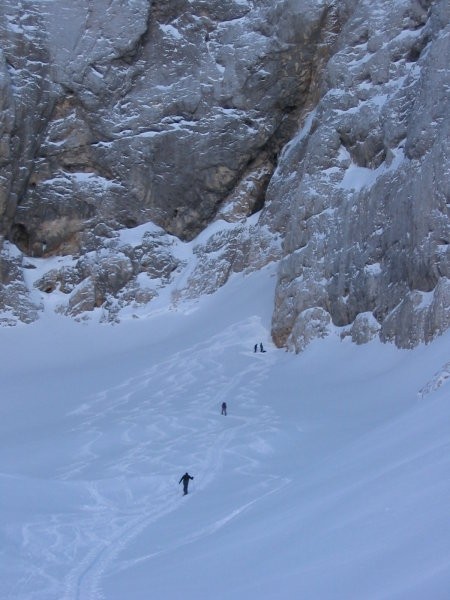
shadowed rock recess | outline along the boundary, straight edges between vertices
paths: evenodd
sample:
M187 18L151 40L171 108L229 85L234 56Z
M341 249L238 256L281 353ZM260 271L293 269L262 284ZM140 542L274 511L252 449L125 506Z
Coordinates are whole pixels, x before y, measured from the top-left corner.
M298 352L312 339L328 334L332 327L361 344L376 336L406 348L431 339L450 326L449 220L450 152L449 8L447 0L277 0L78 0L3 0L0 10L0 278L0 321L4 324L33 321L49 303L58 312L78 319L99 313L104 321L117 321L126 308L145 306L171 285L173 303L216 291L235 272L248 272L279 260L272 328L274 343ZM180 251L180 244L190 248L191 257ZM31 277L37 266L41 276Z

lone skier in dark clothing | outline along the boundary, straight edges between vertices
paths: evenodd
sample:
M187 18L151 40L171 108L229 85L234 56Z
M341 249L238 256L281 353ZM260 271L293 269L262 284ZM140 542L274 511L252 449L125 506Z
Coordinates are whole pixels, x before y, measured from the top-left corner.
M263 345L264 344L260 343L260 352L266 352L263 347Z
M188 488L189 480L193 480L194 478L195 477L191 476L186 472L181 478L179 482L179 485L182 481L183 483L184 495L187 495L188 493Z
M223 402L221 407L222 409L221 414L226 416L227 414L227 406L226 402Z
M254 351L256 354L258 346L256 343L254 347Z

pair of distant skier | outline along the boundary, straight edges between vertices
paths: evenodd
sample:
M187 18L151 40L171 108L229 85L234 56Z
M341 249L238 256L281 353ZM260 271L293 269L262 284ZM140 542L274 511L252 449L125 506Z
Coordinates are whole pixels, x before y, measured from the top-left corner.
M264 353L265 352L267 351L264 348L262 343L260 343L259 346L260 352ZM258 344L255 344L254 349L255 354L258 350Z

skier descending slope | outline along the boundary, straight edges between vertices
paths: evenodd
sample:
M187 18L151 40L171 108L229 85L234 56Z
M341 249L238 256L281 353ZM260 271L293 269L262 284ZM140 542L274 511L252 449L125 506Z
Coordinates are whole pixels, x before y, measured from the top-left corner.
M187 471L180 479L179 484L183 481L184 496L188 494L188 488L189 480L193 480L195 478L194 477L189 475Z

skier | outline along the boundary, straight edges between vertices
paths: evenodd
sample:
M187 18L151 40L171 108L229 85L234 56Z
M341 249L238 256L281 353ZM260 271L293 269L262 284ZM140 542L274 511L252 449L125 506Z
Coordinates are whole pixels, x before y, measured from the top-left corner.
M260 343L260 352L266 352L263 347L263 345L264 344Z
M227 414L227 406L226 402L223 402L221 407L222 411L221 409L221 414L226 416Z
M184 496L188 494L188 488L189 480L193 480L195 478L194 477L189 475L187 471L180 479L179 484L183 481Z
M255 354L257 352L258 344L255 344L254 349Z

